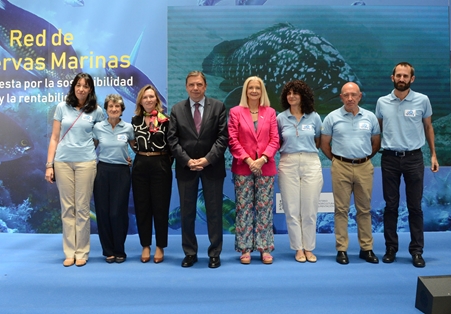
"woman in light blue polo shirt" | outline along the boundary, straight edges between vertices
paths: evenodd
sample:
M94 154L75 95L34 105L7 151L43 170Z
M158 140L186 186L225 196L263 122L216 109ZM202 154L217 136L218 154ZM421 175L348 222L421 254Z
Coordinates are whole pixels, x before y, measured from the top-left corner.
M126 257L124 246L127 234L129 222L128 215L128 206L131 182L131 176L129 164L131 161L128 151L128 145L133 148L135 143L133 127L130 123L126 123L120 118L125 108L124 102L121 96L115 94L111 94L106 97L104 105L108 118L94 126L94 142L99 149L98 154L97 174L94 183L94 199L96 210L98 232L103 254L106 258L106 263L121 263L125 261Z
M314 103L313 92L307 84L299 79L286 83L281 95L281 105L286 110L279 114L277 118L279 132L281 141L279 169L279 186L281 194L283 207L286 217L287 226L290 242L290 248L296 251L295 260L299 262L316 262L317 258L313 253L316 243L316 224L319 198L323 184L322 170L317 148L320 146L321 122L320 116L314 110Z
M59 191L63 232L63 247L65 258L63 265L67 267L76 264L76 266L84 266L88 260L90 248L90 201L93 191L93 185L96 174L96 156L92 132L94 125L104 119L102 108L98 107L93 79L88 73L78 73L72 82L66 101L58 104L55 111L52 131L48 151L45 178L48 182L52 183L56 176L56 183Z

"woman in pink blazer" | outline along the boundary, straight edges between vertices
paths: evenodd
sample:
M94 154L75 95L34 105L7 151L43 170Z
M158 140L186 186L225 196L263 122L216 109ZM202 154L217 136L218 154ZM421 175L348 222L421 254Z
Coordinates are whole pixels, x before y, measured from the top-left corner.
M264 83L259 77L254 76L248 78L244 83L240 104L230 110L228 126L229 136L229 149L233 157L232 168L236 198L236 227L235 250L242 253L240 260L242 264L249 264L251 260L251 252L255 250L260 251L262 263L271 264L273 259L270 253L274 250L273 219L272 209L273 205L274 179L277 172L274 157L279 148L279 137L275 110L271 107Z

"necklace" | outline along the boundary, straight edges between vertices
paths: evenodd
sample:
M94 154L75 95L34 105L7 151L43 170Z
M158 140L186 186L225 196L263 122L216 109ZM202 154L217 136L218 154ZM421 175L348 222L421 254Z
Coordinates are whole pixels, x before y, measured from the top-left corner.
M258 109L256 112L250 111L251 114L258 114Z

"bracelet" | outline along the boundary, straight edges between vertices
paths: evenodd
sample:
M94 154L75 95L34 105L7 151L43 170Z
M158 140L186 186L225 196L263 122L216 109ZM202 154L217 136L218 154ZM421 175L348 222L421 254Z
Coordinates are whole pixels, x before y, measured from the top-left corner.
M264 155L262 155L261 158L263 158L265 163L269 162L268 161L267 157Z
M46 170L48 168L53 168L54 163L52 162L47 162L45 166L46 166Z

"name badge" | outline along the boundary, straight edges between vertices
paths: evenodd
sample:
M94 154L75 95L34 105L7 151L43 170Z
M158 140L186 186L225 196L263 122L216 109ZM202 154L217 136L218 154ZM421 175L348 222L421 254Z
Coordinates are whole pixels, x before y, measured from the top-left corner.
M302 131L309 131L313 130L313 125L302 125L301 128Z
M118 134L117 136L117 140L121 142L127 142L127 136L124 134Z
M370 130L370 123L366 122L360 122L359 125L359 129L362 130Z
M404 116L405 115L407 117L415 117L416 115L416 110L405 110Z
M82 115L82 120L86 121L91 123L93 121L93 117L85 114Z

